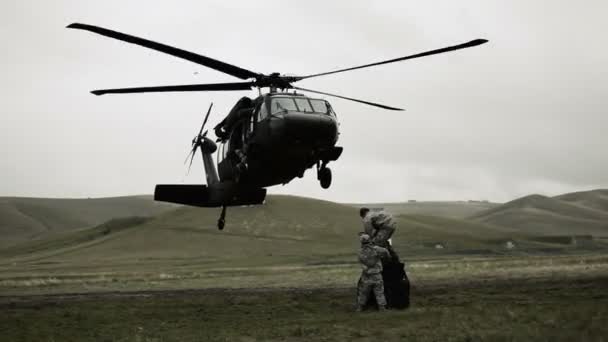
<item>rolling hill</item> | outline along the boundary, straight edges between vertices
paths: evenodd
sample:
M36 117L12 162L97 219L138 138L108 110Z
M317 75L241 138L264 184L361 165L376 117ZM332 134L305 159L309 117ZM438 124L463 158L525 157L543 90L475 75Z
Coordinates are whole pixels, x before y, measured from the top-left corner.
M358 248L357 233L362 229L356 206L294 196L270 195L263 206L236 207L228 209L227 224L224 231L218 231L215 225L221 209L180 206L150 206L150 199L136 197L93 200L52 200L12 199L3 206L2 222L15 222L46 232L52 229L53 233L42 239L30 239L24 242L0 249L0 260L63 265L86 268L91 266L112 268L118 265L189 265L193 264L242 266L298 263L311 264L354 262L353 251ZM479 212L467 219L432 215L428 205L420 212L395 215L399 227L393 239L395 247L405 257L432 255L522 253L568 247L569 241L538 239L538 235L567 236L586 234L600 235L607 232L606 228L608 213L599 210L602 198L596 193L587 193L561 200L562 196L552 198L539 195L528 196ZM76 228L104 218L121 214L128 217L120 219L112 219L93 228ZM514 242L518 247L510 252L505 245L509 241ZM3 231L3 238L18 229ZM133 217L135 212L143 213L145 217ZM15 211L12 206L23 209Z
M608 189L599 189L590 191L576 192L570 193L554 197L556 199L567 202L571 204L584 207L602 211L608 212Z
M216 260L254 259L258 262L274 262L291 258L306 259L308 255L335 255L346 250L350 251L358 245L357 233L362 227L356 210L348 206L324 201L288 196L268 196L266 205L258 206L229 208L225 231L217 231L216 224L220 209L210 208L181 207L161 214L141 224L105 235L96 235L95 239L82 242L83 231L74 232L61 236L61 241L55 240L52 244L20 245L5 251L5 254L53 255L52 259L103 262L115 262L121 260L144 260L163 259L167 260L194 259L209 262Z
M357 234L362 228L357 209L351 206L314 199L280 195L270 195L263 206L229 208L225 231L217 231L216 224L220 209L180 207L145 220L136 218L116 220L94 228L63 233L50 238L17 245L0 251L0 257L7 259L43 260L47 263L86 265L111 265L140 263L181 264L201 263L223 265L227 262L234 266L267 265L294 263L316 264L342 262L354 262L354 252L359 246ZM396 216L399 228L393 238L395 248L404 256L459 253L503 253L505 240L525 241L527 236L508 228L458 219L417 214ZM527 246L546 246L535 242L526 242ZM445 250L436 250L437 243L445 246Z
M114 218L137 216L153 216L175 207L171 205L153 201L150 196L128 196L122 197L91 199L64 199L44 198L0 197L0 248L37 238L46 237L55 233L95 226Z
M548 197L540 195L531 195L520 198L488 210L472 215L470 219L477 222L510 228L526 234L555 235L566 235L589 234L597 236L608 236L608 211L602 209L604 204L606 190L594 190L594 191L566 194L554 197Z

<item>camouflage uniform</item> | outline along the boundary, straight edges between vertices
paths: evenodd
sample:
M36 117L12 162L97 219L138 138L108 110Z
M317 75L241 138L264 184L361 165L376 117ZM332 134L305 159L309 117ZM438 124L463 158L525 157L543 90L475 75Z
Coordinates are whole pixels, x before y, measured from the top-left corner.
M388 241L392 236L396 229L396 223L392 215L384 211L369 211L363 218L364 232L370 236L373 244L383 247L389 250L391 257L397 260L399 259L396 253Z
M362 245L358 257L362 267L362 273L358 285L358 295L357 302L359 311L365 306L368 301L370 293L373 291L380 310L385 309L386 305L386 300L384 294L384 285L382 275L382 265L381 258L389 258L389 252L384 248L372 245L370 238L366 233L361 236Z

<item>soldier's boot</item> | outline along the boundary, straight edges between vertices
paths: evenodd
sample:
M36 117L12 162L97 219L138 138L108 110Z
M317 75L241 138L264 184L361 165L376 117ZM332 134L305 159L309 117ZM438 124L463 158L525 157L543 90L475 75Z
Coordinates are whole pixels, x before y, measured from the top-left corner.
M379 305L378 307L380 312L384 311L387 311L387 309L385 305Z
M363 312L363 306L359 305L358 304L355 310L357 312Z

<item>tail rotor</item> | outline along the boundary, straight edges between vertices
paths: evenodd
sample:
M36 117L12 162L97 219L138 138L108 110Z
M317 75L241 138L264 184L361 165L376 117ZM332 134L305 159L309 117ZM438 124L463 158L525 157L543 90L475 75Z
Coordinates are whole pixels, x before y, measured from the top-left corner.
M190 160L187 173L189 174L197 149L201 148L201 154L204 154L203 147L205 143L208 130L206 130L203 134L203 130L208 120L211 110L213 106L213 103L211 103L207 112L205 118L201 127L198 133L192 140L191 144L191 149L189 153L186 158L184 163L186 163Z

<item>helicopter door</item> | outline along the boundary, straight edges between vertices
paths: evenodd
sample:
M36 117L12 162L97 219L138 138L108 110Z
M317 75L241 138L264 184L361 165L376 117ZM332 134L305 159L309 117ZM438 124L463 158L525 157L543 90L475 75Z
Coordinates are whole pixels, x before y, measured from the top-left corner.
M220 148L218 152L217 159L218 173L221 181L223 182L232 179L232 175L231 170L226 168L227 154L229 150L229 141L224 141L226 142L221 143Z
M265 145L271 133L269 127L269 119L268 121L269 114L267 109L266 102L262 102L262 103L256 111L252 117L254 121L253 127L254 127L253 134L248 142L251 146L248 147L252 147L251 144L256 146Z
M233 130L230 137L230 142L231 150L235 151L239 149L242 149L243 145L243 138L246 133L246 131L248 127L248 122L242 121L238 123L237 123L233 129Z
M219 176L222 182L233 180L235 179L234 166L233 159L231 155L234 151L232 149L231 143L229 139L223 144L221 157L218 161L218 170Z
M218 164L218 170L223 181L236 179L237 169L242 162L244 157L243 150L244 138L247 133L249 126L249 121L244 120L233 126L229 139L224 145L222 149L222 159Z

